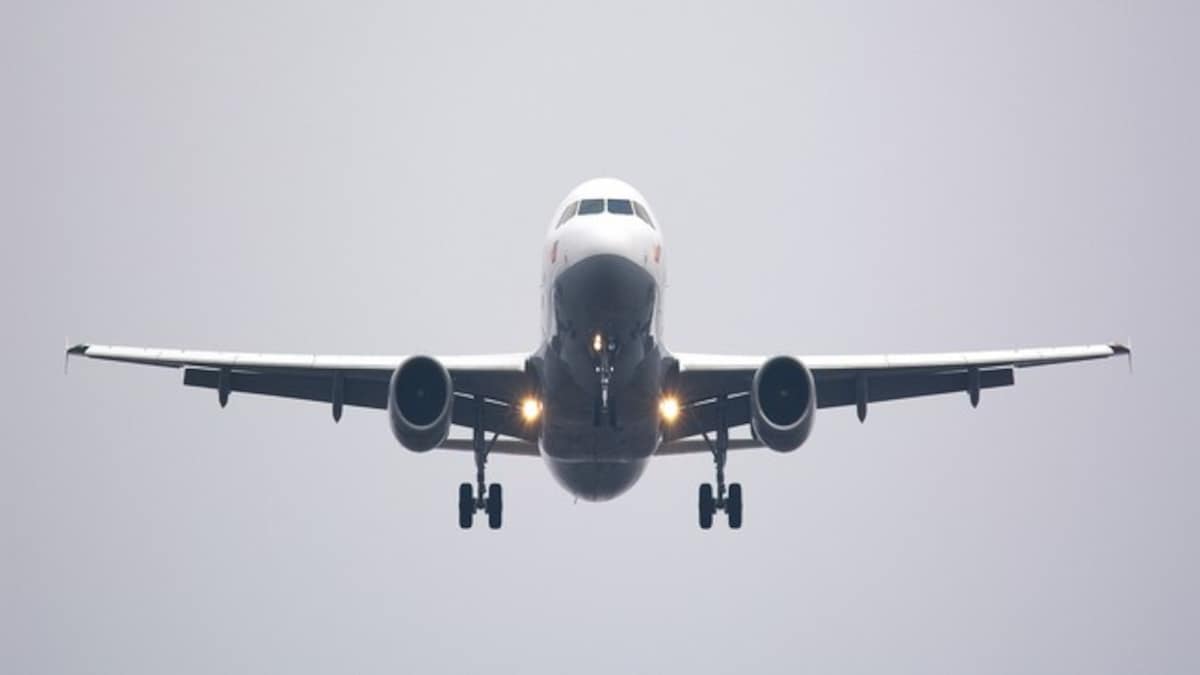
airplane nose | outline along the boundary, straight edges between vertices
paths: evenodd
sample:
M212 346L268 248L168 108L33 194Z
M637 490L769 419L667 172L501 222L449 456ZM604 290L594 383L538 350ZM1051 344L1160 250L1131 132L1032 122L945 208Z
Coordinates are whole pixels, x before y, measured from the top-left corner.
M560 250L566 254L572 262L600 255L619 256L636 262L640 264L648 246L644 234L645 226L638 221L629 224L629 218L596 216L594 221L587 223L587 227L581 227L565 233L560 242Z

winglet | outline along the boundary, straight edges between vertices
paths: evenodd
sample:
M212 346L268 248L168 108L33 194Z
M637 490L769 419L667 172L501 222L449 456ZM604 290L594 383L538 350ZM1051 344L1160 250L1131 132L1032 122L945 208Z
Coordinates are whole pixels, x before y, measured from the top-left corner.
M1127 358L1129 371L1132 375L1133 371L1133 346L1132 339L1128 338L1124 343L1120 342L1111 343L1109 346L1113 351L1114 355L1119 355L1124 354Z
M70 357L74 355L85 355L89 345L82 343L71 345L69 338L66 338L64 346L64 375L67 374Z

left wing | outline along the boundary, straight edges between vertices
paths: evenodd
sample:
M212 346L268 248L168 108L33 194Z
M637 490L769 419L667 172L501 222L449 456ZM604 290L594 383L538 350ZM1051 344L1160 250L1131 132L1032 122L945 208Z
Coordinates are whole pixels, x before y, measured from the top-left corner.
M855 405L860 419L865 419L868 403L956 392L967 392L973 405L978 405L981 389L1014 385L1014 369L1106 358L1119 355L1131 355L1131 349L1122 342L1082 346L971 352L845 356L796 356L812 373L817 387L817 408ZM715 399L726 396L726 421L731 427L750 423L749 391L754 374L767 358L762 356L722 356L698 354L674 354L679 364L679 390L684 413L665 439L669 442L715 430L717 423Z
M184 369L184 385L215 389L223 407L233 391L329 403L335 420L340 420L343 405L386 409L390 376L407 356L363 356L246 353L78 344L68 348L67 354L112 361ZM524 354L436 357L450 371L455 393L452 423L467 426L474 425L476 396L483 401L485 430L527 440L536 440L519 420L516 404L529 390Z

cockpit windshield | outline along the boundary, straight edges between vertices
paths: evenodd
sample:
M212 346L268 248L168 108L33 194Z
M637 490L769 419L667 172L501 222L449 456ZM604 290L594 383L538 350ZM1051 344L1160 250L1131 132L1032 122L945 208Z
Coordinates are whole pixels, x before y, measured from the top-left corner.
M556 227L560 227L568 220L575 215L578 206L578 202L573 202L564 209Z
M653 229L654 225L647 211L640 203L634 202L633 205L637 216Z
M589 215L601 213L604 211L604 199L585 199L580 201L578 212L578 215Z
M616 215L623 215L636 216L654 229L654 225L648 213L643 205L628 199L584 199L577 202L573 202L566 207L560 217L556 228L561 226L574 217L599 214L607 212Z
M633 209L631 201L626 199L607 199L607 209L609 213L621 215L633 215Z

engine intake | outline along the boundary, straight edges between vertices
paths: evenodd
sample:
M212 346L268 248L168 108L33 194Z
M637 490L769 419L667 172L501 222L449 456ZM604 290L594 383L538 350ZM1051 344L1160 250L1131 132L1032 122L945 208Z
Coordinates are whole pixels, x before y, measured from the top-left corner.
M755 373L751 389L752 427L756 437L771 449L780 452L790 452L801 446L811 432L816 401L816 388L811 372L799 361L789 356L778 356L768 360Z
M391 426L396 439L407 449L417 452L424 452L432 449L444 442L449 433L453 404L453 384L450 374L442 364L433 358L425 356L413 356L404 361L393 374L390 381L388 407Z

